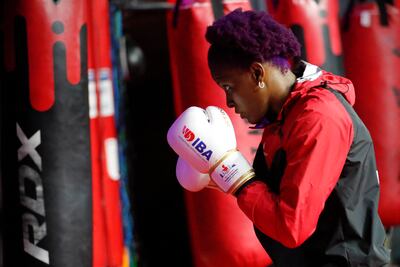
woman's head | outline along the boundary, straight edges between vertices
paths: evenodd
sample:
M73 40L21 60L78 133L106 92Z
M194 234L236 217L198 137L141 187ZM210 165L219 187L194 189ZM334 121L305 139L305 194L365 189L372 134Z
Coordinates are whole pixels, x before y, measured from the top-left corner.
M208 57L210 66L215 64L226 63L246 68L253 62L270 62L277 65L283 69L288 68L287 60L296 57L300 56L300 45L291 31L271 18L267 13L254 11L244 11L237 9L216 21L212 25L207 28L206 39L211 45Z
M225 91L227 95L227 103L229 107L234 107L236 112L247 118L251 123L256 123L267 113L270 99L271 88L275 83L270 75L272 72L276 77L276 71L271 72L270 68L276 68L283 76L290 69L289 60L300 56L300 44L290 30L275 21L265 12L236 10L219 19L207 28L206 39L211 45L208 54L208 62L213 78Z

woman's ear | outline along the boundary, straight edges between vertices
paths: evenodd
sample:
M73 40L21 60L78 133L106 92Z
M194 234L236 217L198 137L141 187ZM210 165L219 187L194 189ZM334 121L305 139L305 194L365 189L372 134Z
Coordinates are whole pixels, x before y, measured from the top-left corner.
M256 85L256 87L254 88L258 89L260 84L265 84L264 81L266 72L265 71L264 67L261 63L257 62L253 62L250 66L251 74L252 72L252 77ZM264 88L264 86L260 87L263 88Z
M257 84L261 81L263 81L265 75L265 71L263 66L261 63L257 62L253 62L250 66L251 74L252 72L252 77L256 83Z

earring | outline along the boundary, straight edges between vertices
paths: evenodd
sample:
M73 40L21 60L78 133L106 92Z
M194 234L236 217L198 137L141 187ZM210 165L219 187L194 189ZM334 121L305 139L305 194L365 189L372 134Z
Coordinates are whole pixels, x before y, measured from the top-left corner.
M258 83L258 87L263 88L265 87L265 83L263 81L259 81Z

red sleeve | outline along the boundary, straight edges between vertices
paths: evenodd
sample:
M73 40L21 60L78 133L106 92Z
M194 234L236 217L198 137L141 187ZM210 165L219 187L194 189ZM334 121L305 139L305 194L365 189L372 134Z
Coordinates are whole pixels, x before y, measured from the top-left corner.
M325 202L337 183L353 139L353 131L351 119L347 112L342 108L341 112L343 116L336 114L322 114L314 110L304 110L297 118L283 146L286 153L287 164L281 182L279 195L272 193L266 184L260 181L254 182L245 187L238 196L238 205L260 231L286 246L292 248L300 245L315 231L319 216L323 209ZM268 145L268 139L265 144Z

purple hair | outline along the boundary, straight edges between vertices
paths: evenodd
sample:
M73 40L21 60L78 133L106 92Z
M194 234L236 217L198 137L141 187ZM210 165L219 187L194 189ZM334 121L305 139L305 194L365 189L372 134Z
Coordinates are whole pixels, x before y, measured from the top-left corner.
M214 66L219 63L227 64L245 68L249 67L252 62L269 62L281 68L282 71L286 71L289 67L288 59L300 57L300 45L292 31L274 20L266 12L248 11L244 11L240 8L217 20L212 25L207 28L206 39L211 45L208 54L208 61L210 66Z

